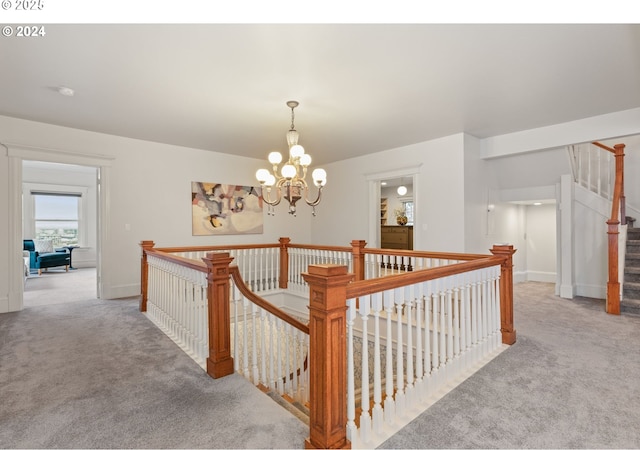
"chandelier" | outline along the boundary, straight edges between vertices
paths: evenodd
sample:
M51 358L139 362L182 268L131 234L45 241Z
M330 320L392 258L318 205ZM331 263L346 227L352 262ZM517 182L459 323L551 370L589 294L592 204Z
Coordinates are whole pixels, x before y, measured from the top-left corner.
M291 110L291 127L286 135L289 148L289 155L288 160L282 167L279 173L278 166L283 160L282 153L275 151L268 154L268 160L272 165L272 173L265 169L259 169L256 173L256 177L262 188L262 199L268 206L268 215L275 215L274 209L281 201L283 197L289 202L289 214L296 216L296 202L304 196L305 203L313 207L312 215L316 215L315 207L320 203L322 190L326 182L326 170L317 167L312 173L313 183L318 189L316 198L312 202L308 199L309 187L305 179L311 160L311 156L305 153L303 147L298 144L299 133L295 130L294 119L294 109L300 104L296 101L288 101L287 105ZM275 198L272 198L272 193L275 189Z

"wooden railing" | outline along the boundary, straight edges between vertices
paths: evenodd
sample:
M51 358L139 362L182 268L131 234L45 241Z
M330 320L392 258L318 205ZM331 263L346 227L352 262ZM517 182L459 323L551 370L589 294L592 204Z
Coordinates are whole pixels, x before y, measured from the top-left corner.
M608 275L606 305L606 313L620 315L620 309L621 285L619 262L619 244L620 225L626 225L626 205L624 191L624 154L625 144L615 144L613 149L598 142L593 142L594 145L613 154L615 158L615 177L612 201L612 209L610 218L607 222L608 246Z
M464 367L459 361L474 362L494 350L499 343L513 344L517 336L513 326L512 246L500 245L492 249L493 256L372 249L365 249L365 241L353 241L351 247L327 247L291 244L288 238L281 238L279 244L269 245L155 249L153 241L142 241L140 310L161 319L154 319L187 352L196 356L209 375L216 378L236 372L242 373L255 384L272 389L308 404L310 413L310 434L304 445L309 448L346 448L351 446L350 438L367 447L372 442L369 437L381 430L367 424L367 416L379 420L382 408L386 426L397 420L408 392L422 389L421 381L431 377L447 382ZM395 366L386 364L384 377L364 363L354 373L353 338L359 336L362 343L368 342L367 318L372 310L374 324L380 317L394 321L387 331L394 327L397 334L383 337L385 349L396 352ZM308 289L309 323L291 316L263 299L264 277L279 280L277 289L286 289L290 282L298 288L302 282L290 279L290 260L295 265ZM241 259L253 255L259 262L232 266L232 251ZM355 381L357 375L362 408L355 419ZM277 249L277 257L272 254L250 253L251 248ZM383 379L388 383L384 400L379 393ZM374 378L372 397L368 392L369 380ZM190 259L182 255L195 255L202 260ZM245 284L245 274L255 282ZM375 411L366 408L372 402Z

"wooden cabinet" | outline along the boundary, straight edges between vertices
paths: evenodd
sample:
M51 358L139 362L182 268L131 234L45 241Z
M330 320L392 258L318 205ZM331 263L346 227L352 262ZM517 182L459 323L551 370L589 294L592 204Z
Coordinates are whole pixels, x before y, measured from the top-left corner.
M403 226L383 225L381 228L381 248L396 249L409 250L413 250L413 226Z
M380 207L381 221L381 225L386 225L387 221L387 198L381 198Z

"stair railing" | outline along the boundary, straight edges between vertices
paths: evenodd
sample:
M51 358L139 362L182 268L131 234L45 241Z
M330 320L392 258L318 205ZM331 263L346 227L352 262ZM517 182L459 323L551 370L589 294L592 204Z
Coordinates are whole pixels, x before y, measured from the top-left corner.
M395 384L386 391L385 425L400 420L408 392L416 386L417 380L436 370L438 378L444 385L460 372L460 361L453 363L457 356L472 363L493 350L498 343L513 344L517 338L513 324L512 245L495 245L491 250L494 256L418 252L412 264L420 268L378 278L365 279L366 254L364 241L352 241L351 273L348 265L331 263L309 264L303 277L309 291L309 325L295 318L265 301L242 280L242 268L232 265L231 253L212 247L200 261L157 249L153 241L142 241L140 310L159 315L166 327L174 331L172 338L189 354L198 352L208 374L215 379L240 371L259 386L271 388L302 402L309 402L310 434L305 443L306 448L346 448L351 446L349 435L361 443L368 439L368 425L363 435L354 432L353 402L347 400L355 395L347 389L347 366L354 366L353 344L347 357L347 333L360 333L363 353L368 334L366 324L374 297L382 299L387 320L395 315L396 334L385 343L396 351L395 364L386 365L385 381L393 379ZM289 238L280 238L278 263L275 276L286 289ZM360 381L363 407L357 422L366 421L367 382ZM328 247L326 258L342 258L343 248ZM429 300L416 306L416 293ZM368 370L361 366L363 380L369 379ZM316 246L309 246L314 258L319 258ZM415 355L429 355L428 360L417 361ZM373 401L379 400L378 385L374 389ZM353 327L354 314L358 315L360 326ZM416 307L424 312L428 316L415 315ZM424 347L426 334L433 344ZM410 260L411 254L399 255ZM191 251L185 247L177 253ZM380 433L379 427L370 431Z

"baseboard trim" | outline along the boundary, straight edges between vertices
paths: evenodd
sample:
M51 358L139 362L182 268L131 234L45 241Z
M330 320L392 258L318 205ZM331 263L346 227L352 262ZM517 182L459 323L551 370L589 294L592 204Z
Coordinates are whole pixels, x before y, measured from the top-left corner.
M571 299L574 297L575 287L572 285L561 285L560 288L560 297L562 298Z
M555 283L557 279L557 273L553 272L527 271L527 281L543 282L550 283Z
M575 294L577 296L592 298L601 299L606 299L606 286L592 285L581 285L576 285Z
M519 283L526 282L527 280L527 273L523 271L519 271L521 272L514 272L513 275L513 283Z
M108 300L109 299L115 299L139 296L141 291L139 282L134 284L125 285L111 286L103 285L102 290L102 299Z

